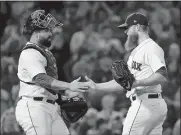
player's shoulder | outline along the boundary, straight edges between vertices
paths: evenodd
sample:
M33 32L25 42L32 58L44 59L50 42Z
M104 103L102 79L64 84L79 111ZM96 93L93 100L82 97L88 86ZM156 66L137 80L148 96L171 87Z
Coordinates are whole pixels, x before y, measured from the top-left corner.
M158 45L159 44L154 41L155 40L150 39L150 41L148 43L146 47L147 49L146 48L147 52L154 52L163 53L164 52L162 48Z
M32 48L28 48L28 49L23 50L21 54L22 55L28 56L27 55L34 57L37 56L41 54L38 50Z
M29 49L26 49L22 51L20 56L22 56L20 57L27 59L25 58L39 59L44 59L44 57L38 50L31 48L27 48Z

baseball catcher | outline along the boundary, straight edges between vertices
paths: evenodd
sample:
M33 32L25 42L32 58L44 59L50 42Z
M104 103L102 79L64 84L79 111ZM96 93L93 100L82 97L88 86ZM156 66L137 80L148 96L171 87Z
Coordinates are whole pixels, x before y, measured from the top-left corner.
M54 28L64 25L58 21L49 13L44 10L36 10L28 16L24 26L23 33L28 39L28 41L24 47L21 53L19 58L18 69L18 77L20 81L20 85L19 100L16 107L15 111L16 119L19 124L22 128L26 135L56 135L60 134L62 135L66 135L70 134L67 125L63 119L69 122L75 122L86 113L87 106L85 101L81 100L76 100L72 99L62 102L59 106L56 102L59 94L62 95L64 91L83 92L88 92L87 86L83 83L78 81L82 78L79 78L71 82L67 82L58 80L58 70L55 58L53 54L50 50L53 34ZM85 110L80 106L84 104ZM78 108L81 110L72 110ZM62 114L62 118L60 115L60 110ZM62 109L59 109L61 107Z
M122 60L117 61L113 62L112 66L111 64L111 69L113 77L117 83L118 83L125 89L129 91L130 91L133 83L134 83L135 79L133 75L128 68L128 65Z

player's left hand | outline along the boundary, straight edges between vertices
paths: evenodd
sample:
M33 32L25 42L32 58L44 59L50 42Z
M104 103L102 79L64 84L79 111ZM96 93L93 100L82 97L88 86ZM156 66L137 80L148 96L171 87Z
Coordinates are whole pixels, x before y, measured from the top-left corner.
M111 69L112 75L115 81L119 84L125 89L129 91L133 88L133 86L132 88L134 81L135 83L135 78L133 74L130 71L127 64L124 60L117 60L119 61L114 61L111 66Z

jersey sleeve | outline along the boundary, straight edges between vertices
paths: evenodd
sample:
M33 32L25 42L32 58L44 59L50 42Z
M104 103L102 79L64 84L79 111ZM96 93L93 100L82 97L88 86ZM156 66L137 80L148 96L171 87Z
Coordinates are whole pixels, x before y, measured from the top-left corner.
M165 67L166 69L166 66L164 58L164 53L162 49L157 49L157 50L155 49L153 50L148 50L148 51L145 55L145 61L147 65L149 65L154 73L159 69L162 67Z
M25 69L28 73L31 79L35 76L40 73L46 73L45 66L46 68L47 63L46 58L38 51L34 49L29 49L25 50L22 52L21 59L24 64L25 68Z

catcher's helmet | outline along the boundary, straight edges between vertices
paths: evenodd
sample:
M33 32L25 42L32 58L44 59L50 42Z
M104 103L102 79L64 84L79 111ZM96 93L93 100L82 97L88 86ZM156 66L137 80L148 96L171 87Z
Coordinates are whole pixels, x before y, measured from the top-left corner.
M48 29L53 29L55 27L61 27L63 24L59 22L49 13L47 13L43 10L37 10L33 12L28 18L25 24L24 25L23 34L27 34L31 35L35 30Z

